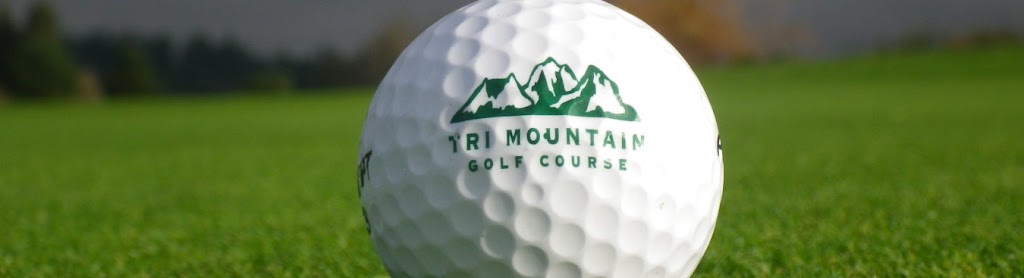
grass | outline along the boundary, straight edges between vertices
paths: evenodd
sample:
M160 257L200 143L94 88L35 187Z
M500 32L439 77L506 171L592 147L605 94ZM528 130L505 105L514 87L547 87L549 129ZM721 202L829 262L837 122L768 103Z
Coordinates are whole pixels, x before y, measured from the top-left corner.
M704 276L1011 276L1024 274L1024 76L1024 49L1004 48L965 52L878 56L844 61L711 70L700 74L715 107L726 146L726 189L716 233L697 274ZM358 135L369 95L338 96L114 102L99 106L60 104L29 104L0 107L0 276L322 276L363 277L385 275L362 226L354 179Z

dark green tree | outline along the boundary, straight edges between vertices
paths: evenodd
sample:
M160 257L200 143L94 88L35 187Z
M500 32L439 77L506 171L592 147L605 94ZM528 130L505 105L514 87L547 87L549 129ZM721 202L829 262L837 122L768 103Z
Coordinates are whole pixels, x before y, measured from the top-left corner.
M12 65L14 46L17 42L17 30L7 5L5 1L0 1L0 94L10 89L11 81L13 72L11 67Z
M11 89L16 97L41 97L68 96L75 92L78 75L78 69L60 37L55 13L52 7L48 2L40 1L33 5L30 12L26 32L19 38L14 50L14 56L11 63L13 72Z
M260 66L257 59L252 55L239 42L229 39L218 42L211 41L202 35L196 35L187 42L175 70L176 90L187 92L233 91L246 88L252 76Z
M25 30L28 36L33 37L43 37L43 36L56 39L61 35L58 26L58 21L56 13L51 4L47 1L36 1L32 7L31 7L27 25Z
M115 64L106 80L105 84L109 94L113 96L136 95L153 93L159 90L159 83L149 55L137 43L131 42L127 42L119 48Z
M335 87L357 82L363 73L356 71L348 59L333 48L321 48L307 66L307 71L299 74L301 84L307 88L322 88Z

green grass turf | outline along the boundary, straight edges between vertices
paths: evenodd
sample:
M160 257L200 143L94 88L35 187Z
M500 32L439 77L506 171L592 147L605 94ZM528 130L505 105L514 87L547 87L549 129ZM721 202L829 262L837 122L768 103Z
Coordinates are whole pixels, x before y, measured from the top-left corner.
M716 110L726 149L726 187L716 234L697 274L707 276L1008 276L1024 274L1024 63L1024 48L1004 48L958 53L924 53L820 63L709 70L700 74ZM369 95L113 102L98 106L63 104L26 104L0 107L0 276L252 276L256 275L361 277L385 275L364 231L355 188L356 143Z

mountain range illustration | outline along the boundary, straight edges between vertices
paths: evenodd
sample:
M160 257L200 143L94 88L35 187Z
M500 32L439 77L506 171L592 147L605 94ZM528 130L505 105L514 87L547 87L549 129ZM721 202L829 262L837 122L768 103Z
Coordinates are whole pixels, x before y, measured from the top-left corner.
M477 87L465 104L458 110L451 120L452 124L471 120L500 117L539 115L558 115L613 119L627 121L639 121L639 117L635 109L621 100L617 84L600 69L592 65L578 79L572 69L565 64L561 64L551 57L534 67L526 83L521 83L514 73L504 78L485 78Z

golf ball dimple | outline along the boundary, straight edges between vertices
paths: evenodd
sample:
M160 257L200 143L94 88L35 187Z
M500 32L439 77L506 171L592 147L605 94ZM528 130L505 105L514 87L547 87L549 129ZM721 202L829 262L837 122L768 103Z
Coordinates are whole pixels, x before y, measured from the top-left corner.
M450 14L424 32L404 51L376 91L364 124L360 146L358 185L370 236L385 267L394 277L680 277L692 274L708 245L716 220L722 189L722 159L717 125L706 95L689 66L666 40L642 21L602 0L481 0Z

